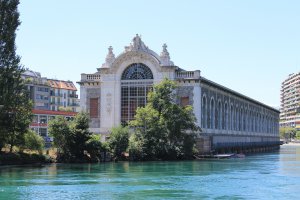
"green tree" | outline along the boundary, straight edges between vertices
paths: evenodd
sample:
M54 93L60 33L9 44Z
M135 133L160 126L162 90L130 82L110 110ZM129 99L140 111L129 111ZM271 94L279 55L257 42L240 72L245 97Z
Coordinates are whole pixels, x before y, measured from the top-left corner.
M49 127L49 133L52 137L53 135L53 143L56 148L57 148L59 156L60 155L68 155L70 154L69 149L69 143L68 143L71 136L70 122L62 116L56 116L54 119L50 120L48 125Z
M300 131L298 131L300 130L296 131L296 137L298 141L300 138Z
M28 130L25 134L24 141L24 145L23 143L22 148L32 150L39 151L40 154L42 154L42 150L44 149L44 143L45 145L44 139L35 132L32 130Z
M92 134L89 130L89 124L88 126L89 119L87 114L82 112L83 113L78 113L75 117L73 121L69 121L61 116L57 117L49 122L49 132L54 138L54 144L58 149L58 160L65 162L82 161L85 157L84 151L88 149L87 144L90 139Z
M141 159L173 159L188 158L192 155L192 151L195 143L196 132L201 129L196 124L196 119L193 113L191 106L181 107L176 103L176 90L177 88L174 82L166 79L154 87L154 91L149 93L147 107L137 109L136 115L134 120L129 123L135 129L135 135L130 138L129 152L137 152L142 154L140 155L134 155L134 157L138 157ZM140 149L130 149L135 147Z
M134 134L130 137L129 152L131 158L135 160L154 160L159 159L166 156L167 152L167 132L161 122L159 112L153 108L151 104L147 104L146 107L137 109L135 117L135 120L130 122L130 126L134 128Z
M72 155L80 159L84 157L84 150L86 150L86 142L90 139L92 134L89 130L89 118L87 113L81 112L76 115L74 119L71 123L71 137L69 141L69 149Z
M1 148L3 144L10 144L11 148L11 152L14 145L20 145L24 140L24 135L31 121L31 111L32 105L29 98L27 89L24 85L21 75L24 69L20 64L20 57L16 53L15 39L17 27L20 25L18 8L19 0L0 0L0 105L4 105L0 112L0 138L1 142L0 147Z
M86 149L89 154L92 161L100 161L101 157L101 152L103 152L104 145L102 145L100 135L96 134L93 134L90 139L86 142Z
M117 127L112 128L112 129L108 143L109 146L113 154L113 157L117 159L122 157L122 153L125 152L128 146L129 136L129 131L128 127L117 126L119 127Z
M280 127L280 136L282 139L289 140L295 137L296 137L296 129L292 127Z

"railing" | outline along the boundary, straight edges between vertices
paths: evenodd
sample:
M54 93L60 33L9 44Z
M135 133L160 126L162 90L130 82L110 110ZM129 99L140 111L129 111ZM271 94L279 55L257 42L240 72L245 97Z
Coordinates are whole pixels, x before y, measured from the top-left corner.
M81 74L81 80L84 81L99 81L101 78L102 77L98 74Z
M51 101L50 104L52 105L63 106L64 104L60 102L55 102Z
M186 71L176 72L175 78L180 79L199 79L200 77L200 70L195 70L197 71Z
M74 98L78 98L78 95L74 94L69 94L69 97Z
M68 103L68 106L79 106L79 104L77 103Z

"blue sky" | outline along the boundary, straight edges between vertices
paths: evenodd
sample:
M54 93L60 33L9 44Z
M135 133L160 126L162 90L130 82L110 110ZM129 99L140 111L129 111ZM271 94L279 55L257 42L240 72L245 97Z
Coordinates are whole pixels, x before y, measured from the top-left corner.
M73 81L79 81L81 73L94 73L99 66L104 62L108 46L113 46L115 55L120 54L137 33L142 35L142 39L148 47L160 54L163 43L167 43L171 59L177 66L189 70L200 70L203 76L234 90L272 106L280 106L280 86L282 81L287 78L288 74L300 71L300 1L283 0L205 0L187 0L183 1L165 0L108 1L94 0L85 1L73 0L49 0L45 1L31 0L23 0L19 6L20 16L22 23L17 34L17 52L22 58L22 63L25 67L41 72L42 76Z

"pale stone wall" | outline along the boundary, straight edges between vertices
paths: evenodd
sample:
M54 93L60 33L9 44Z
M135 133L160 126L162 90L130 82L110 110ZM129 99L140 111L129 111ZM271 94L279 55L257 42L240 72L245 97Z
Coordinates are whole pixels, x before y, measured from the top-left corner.
M101 88L86 88L85 101L86 102L85 107L86 111L89 112L90 110L90 99L93 98L98 98L98 109L99 107L98 112L98 118L91 118L90 121L90 127L91 131L96 132L94 133L99 133L99 129L101 122L100 116L101 107L101 98L100 91L101 93Z

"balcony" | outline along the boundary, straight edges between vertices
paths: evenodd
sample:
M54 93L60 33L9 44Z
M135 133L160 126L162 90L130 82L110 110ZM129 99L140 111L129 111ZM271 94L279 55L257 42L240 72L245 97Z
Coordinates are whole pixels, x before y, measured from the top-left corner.
M71 98L78 98L78 95L76 94L69 94L68 96Z
M69 104L66 106L76 107L80 105L77 103L67 103Z
M91 82L95 81L98 82L102 79L101 78L100 74L81 74L81 81L84 82Z
M177 79L199 79L200 77L200 70L195 70L197 71L184 71L176 72L175 77Z
M55 102L51 101L50 104L53 105L60 106L64 106L64 104L60 102Z
M51 91L50 94L50 96L59 97L63 97L63 94L59 93L55 93Z

